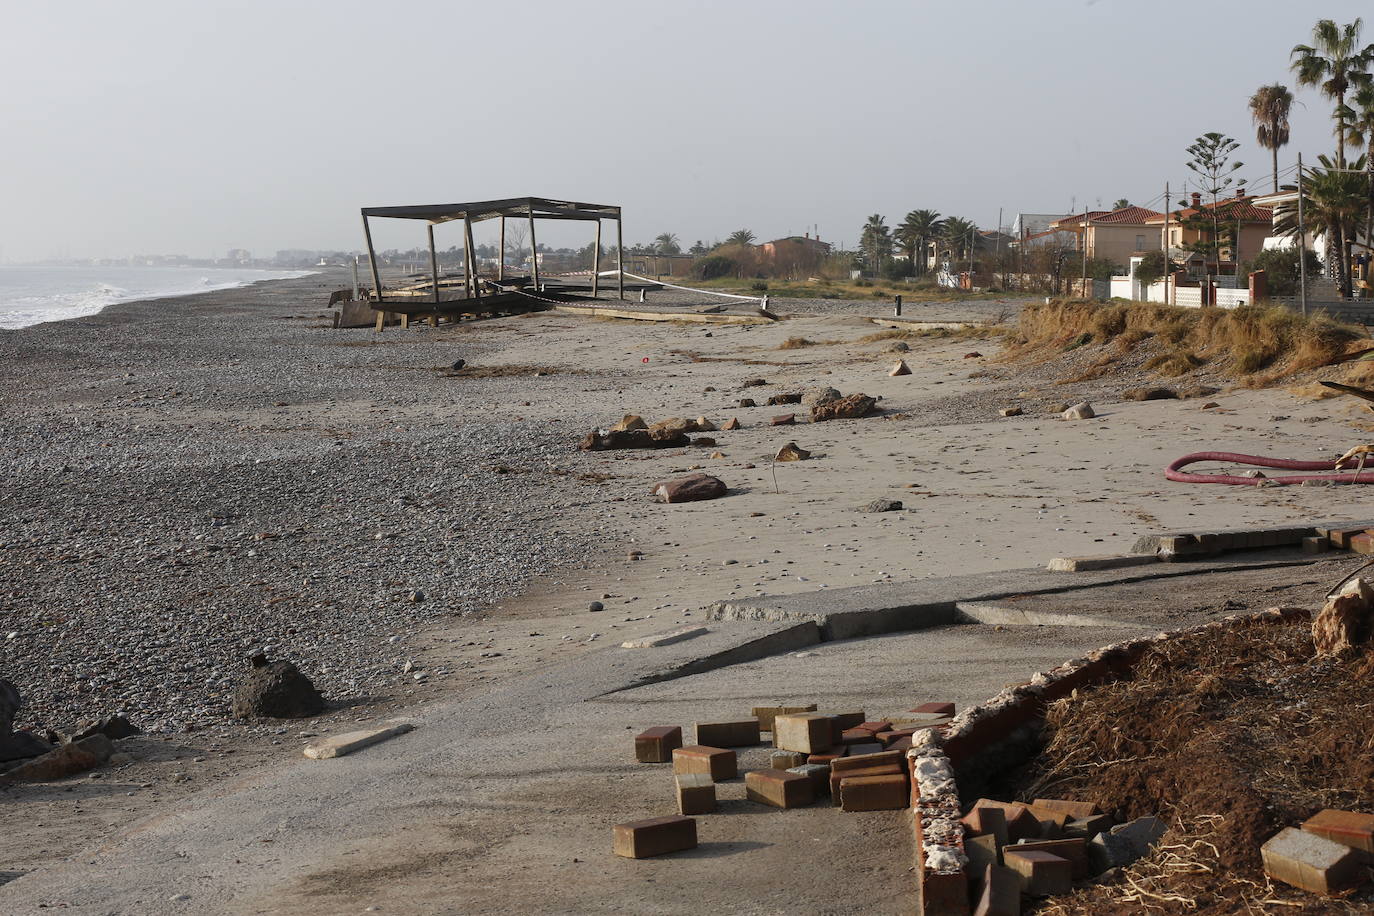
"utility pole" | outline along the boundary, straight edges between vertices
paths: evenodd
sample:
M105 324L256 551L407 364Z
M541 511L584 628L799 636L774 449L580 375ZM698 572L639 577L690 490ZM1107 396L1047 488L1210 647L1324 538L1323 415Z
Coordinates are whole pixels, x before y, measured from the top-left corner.
M1091 298L1086 295L1086 285L1087 276L1086 272L1087 254L1087 236L1089 228L1088 210L1085 206L1085 212L1082 226L1083 230L1082 237L1082 273L1080 289L1080 294L1085 298Z
M1169 229L1170 191L1169 184L1166 180L1164 200L1165 207L1164 214L1164 223L1162 245L1162 250L1164 257L1164 287L1163 292L1165 305L1170 304L1169 285L1172 271L1169 256ZM1148 301L1148 289L1145 295Z
M1301 313L1305 318L1307 314L1306 246L1305 242L1303 170L1301 153L1299 152L1297 158L1298 180L1297 178L1298 206L1299 271L1299 294Z
M997 231L996 254L995 266L1001 266L1000 259L1000 254L1002 234L1001 230L1003 215L1003 209L999 207L999 214L997 224ZM1005 271L1003 271L1003 287L1005 287Z

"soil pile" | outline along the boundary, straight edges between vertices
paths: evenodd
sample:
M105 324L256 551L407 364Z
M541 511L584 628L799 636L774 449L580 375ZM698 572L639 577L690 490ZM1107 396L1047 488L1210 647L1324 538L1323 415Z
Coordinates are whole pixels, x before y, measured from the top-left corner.
M1172 825L1156 852L1127 870L1120 883L1089 888L1049 901L1036 912L1062 914L1173 913L1209 914L1270 912L1276 901L1289 913L1371 913L1369 886L1348 900L1328 901L1267 880L1261 868L1260 846L1283 827L1298 824L1322 808L1374 811L1374 740L1368 727L1374 653L1322 659L1315 654L1309 626L1303 625L1238 627L1170 640L1150 651L1130 678L1059 701L1048 710L1043 754L1009 777L1006 798L1054 797L1093 800L1119 821L1155 814Z

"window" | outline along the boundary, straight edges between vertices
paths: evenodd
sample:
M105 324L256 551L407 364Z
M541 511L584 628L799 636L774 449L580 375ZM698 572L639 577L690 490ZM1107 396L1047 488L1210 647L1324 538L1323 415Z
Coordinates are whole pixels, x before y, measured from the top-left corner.
M1146 237L1142 234L1137 234L1135 245L1136 250L1144 250L1146 243L1145 241Z

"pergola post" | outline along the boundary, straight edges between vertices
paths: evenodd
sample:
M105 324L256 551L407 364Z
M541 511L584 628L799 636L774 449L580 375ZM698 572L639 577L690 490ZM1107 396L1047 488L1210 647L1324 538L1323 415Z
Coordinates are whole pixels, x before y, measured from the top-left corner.
M598 217L596 221L595 241L594 244L591 289L592 297L597 299L598 293L601 238L601 221Z
M435 306L435 312L431 319L431 325L437 328L439 319L438 312L438 307L440 303L439 275L437 265L437 254L435 244L433 223L428 223L427 228L430 256L431 272L433 291L433 302Z
M505 248L506 240L506 217L502 214L499 218L499 231L500 229L498 268L497 277L498 281L504 281L504 275Z
M368 218L364 213L362 219L365 233L365 237L369 255L369 261L371 273L374 284L374 290L378 303L383 302L382 290Z
M623 254L623 225L621 213L617 208L616 224L617 243L618 287L618 291L619 299L624 300L624 277Z
M536 292L540 291L539 280L539 271L535 230L535 221L532 204L528 207L528 221L531 250L532 278Z
M471 215L464 213L464 221L465 243L468 252L471 293L472 298L481 299L480 286L476 265L476 259L475 246L473 240Z

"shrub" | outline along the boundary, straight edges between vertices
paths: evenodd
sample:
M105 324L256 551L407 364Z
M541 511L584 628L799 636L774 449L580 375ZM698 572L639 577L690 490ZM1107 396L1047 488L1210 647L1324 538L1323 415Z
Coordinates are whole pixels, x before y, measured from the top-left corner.
M768 290L769 286L767 282L763 280L757 280L750 284L751 291L763 292Z
M697 261L692 268L698 279L707 280L719 278L736 272L738 266L731 258L721 255L711 255Z
M1243 265L1243 273L1262 270L1266 272L1270 294L1276 296L1294 296L1299 294L1299 251L1295 247L1283 249L1265 249L1258 253L1253 261ZM1307 269L1309 280L1322 276L1320 262L1313 251L1306 251Z

